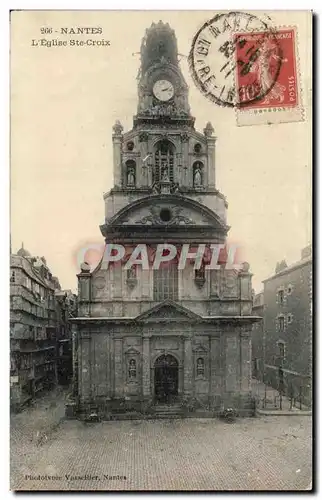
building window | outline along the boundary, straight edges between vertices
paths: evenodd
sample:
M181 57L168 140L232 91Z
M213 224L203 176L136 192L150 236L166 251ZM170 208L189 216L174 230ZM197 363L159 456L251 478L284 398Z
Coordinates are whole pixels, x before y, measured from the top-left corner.
M292 323L293 319L293 316L290 312L287 316L287 322L288 324Z
M127 146L127 150L129 151L133 151L134 147L134 145L133 141L129 141L126 146Z
M12 271L11 274L10 281L11 283L15 283L16 276L15 275L15 271Z
M279 343L278 341L278 345L279 357L282 362L283 361L285 360L285 343L280 341Z
M128 371L129 375L129 379L131 380L136 379L137 372L136 367L136 360L132 359L129 362L129 369Z
M198 154L201 152L202 147L200 143L196 143L194 147L194 152Z
M278 293L278 302L279 304L283 304L284 302L284 290L279 290Z
M279 331L284 331L285 327L285 320L284 316L280 316L278 319L278 323Z
M160 180L173 182L174 153L174 146L170 141L166 140L162 140L156 144L155 157L155 165L153 183L159 183Z
M198 358L197 361L197 376L204 376L205 373L204 360L203 358Z
M289 283L287 290L288 295L290 295L291 294L293 290L293 286L290 284Z
M177 265L173 264L153 271L154 291L154 301L161 301L167 299L178 300L178 274Z

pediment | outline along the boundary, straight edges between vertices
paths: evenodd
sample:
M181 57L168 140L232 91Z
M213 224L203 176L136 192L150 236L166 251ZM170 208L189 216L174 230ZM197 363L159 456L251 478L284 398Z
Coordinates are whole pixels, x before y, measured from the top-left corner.
M170 300L166 300L160 304L151 308L151 309L138 316L135 321L149 322L162 321L177 321L175 320L184 321L194 321L202 319L202 317Z
M193 348L193 351L196 352L200 352L204 353L208 352L208 350L204 345L200 344L196 344Z
M207 226L212 228L216 227L220 230L226 232L228 228L217 214L197 201L181 195L153 195L137 200L123 208L110 220L108 225L113 226L174 226Z
M129 347L124 353L130 355L139 355L140 353L140 351L139 351L133 347Z

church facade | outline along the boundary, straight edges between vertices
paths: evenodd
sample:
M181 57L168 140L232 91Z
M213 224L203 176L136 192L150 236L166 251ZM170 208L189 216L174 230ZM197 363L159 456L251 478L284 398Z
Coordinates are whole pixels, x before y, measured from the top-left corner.
M193 258L188 259L183 269L178 267L178 255L157 269L153 265L157 245L170 244L179 249L188 244L194 249L199 245L224 245L229 228L226 221L227 201L216 187L215 137L212 125L207 123L202 133L195 130L188 100L188 88L178 62L177 39L169 25L159 22L148 29L142 42L138 90L138 106L132 129L126 132L118 120L113 128L114 186L105 196L105 222L100 227L106 245L118 245L125 249L121 260L104 265L104 258L94 271L84 262L78 275L78 317L73 320L75 325L75 357L77 405L80 414L95 410L106 416L123 410L152 413L159 404L176 405L194 412L202 409L215 415L226 407L233 407L241 413L250 413L251 391L251 328L256 319L252 314L252 292L249 265L245 262L238 271L221 264L215 270L209 267L209 255L205 252L198 269ZM130 256L138 245L146 245L149 266L136 265L128 266Z

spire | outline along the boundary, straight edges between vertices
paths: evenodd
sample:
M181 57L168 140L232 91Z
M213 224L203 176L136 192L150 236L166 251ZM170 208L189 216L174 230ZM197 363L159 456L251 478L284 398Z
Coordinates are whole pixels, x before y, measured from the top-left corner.
M170 27L168 23L163 23L161 20L157 23L152 23L151 27L147 29L141 45L141 66L143 75L152 64L160 62L164 62L178 65L178 55L177 42L174 30Z
M211 123L212 122L207 122L206 127L204 129L204 135L207 137L213 136L212 135L214 131L214 129Z
M30 257L31 255L24 247L24 245L22 241L21 248L18 250L17 255L18 255L22 257Z

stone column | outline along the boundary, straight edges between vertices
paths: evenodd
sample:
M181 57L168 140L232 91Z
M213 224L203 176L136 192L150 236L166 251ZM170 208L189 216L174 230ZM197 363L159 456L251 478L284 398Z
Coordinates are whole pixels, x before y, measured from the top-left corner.
M251 343L250 332L246 330L242 329L240 338L241 346L241 392L249 392L251 389Z
M185 133L184 132L181 136L182 152L182 161L181 159L182 164L182 168L181 170L182 174L181 185L185 186L186 187L192 186L189 173L190 173L191 166L190 168L189 147L189 136Z
M115 383L115 395L117 399L123 397L124 388L123 379L123 340L120 338L114 338L114 358L115 362L114 367L115 371L114 373L115 379L114 377Z
M148 154L148 137L146 133L142 132L139 136L139 142L140 158L137 159L137 186L141 186L145 187L150 185L149 182L149 173L148 171L149 169L148 165L151 161L151 157L147 158Z
M151 396L150 375L150 338L148 337L144 337L143 340L143 397L147 397Z
M193 364L192 341L191 337L185 337L184 340L184 396L192 396L192 391L193 389L192 384Z

